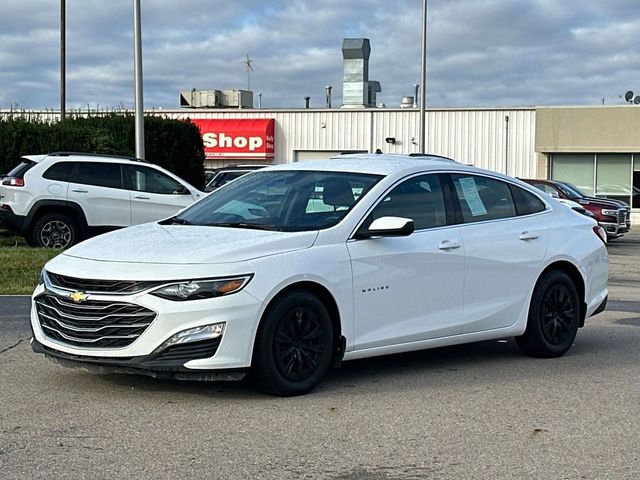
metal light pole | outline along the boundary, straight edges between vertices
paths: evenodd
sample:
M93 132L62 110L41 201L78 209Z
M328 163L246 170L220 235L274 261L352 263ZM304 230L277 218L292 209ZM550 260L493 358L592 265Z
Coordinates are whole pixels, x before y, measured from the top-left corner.
M142 58L140 0L133 0L133 4L134 10L133 14L134 20L134 56L135 70L134 74L135 78L135 142L136 158L145 159L144 130L143 89Z
M60 7L61 7L60 18L60 120L64 120L66 112L66 0L61 0Z
M427 0L423 0L422 19L422 42L421 65L421 74L420 87L421 91L420 100L420 111L419 134L419 153L426 153L425 141L426 133L426 67L427 45Z

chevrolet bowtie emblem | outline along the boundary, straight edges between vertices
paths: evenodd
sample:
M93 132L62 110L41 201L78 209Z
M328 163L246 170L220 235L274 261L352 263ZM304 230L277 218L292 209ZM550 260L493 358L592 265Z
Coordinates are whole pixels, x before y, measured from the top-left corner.
M89 295L79 291L76 291L69 295L69 298L75 303L80 303L85 301L88 299Z

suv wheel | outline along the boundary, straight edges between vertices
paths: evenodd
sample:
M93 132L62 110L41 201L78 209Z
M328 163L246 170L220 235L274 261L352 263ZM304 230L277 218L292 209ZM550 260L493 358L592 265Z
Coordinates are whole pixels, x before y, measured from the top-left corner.
M302 291L291 293L283 298L267 312L256 340L253 371L257 381L262 390L268 393L280 396L291 396L304 394L309 392L318 385L330 367L333 349L333 333L332 324L328 313L322 302L312 294Z
M46 214L39 218L33 225L30 244L37 247L54 248L68 248L77 242L78 238L78 230L74 221L68 216L61 214Z

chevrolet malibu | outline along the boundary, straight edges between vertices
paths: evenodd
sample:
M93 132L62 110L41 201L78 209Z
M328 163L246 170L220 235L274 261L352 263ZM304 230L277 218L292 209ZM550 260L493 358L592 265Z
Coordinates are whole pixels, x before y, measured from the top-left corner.
M608 262L605 232L592 219L580 215L530 186L511 177L462 165L449 159L428 156L352 155L323 161L281 165L253 172L227 185L166 220L120 230L84 242L60 254L46 265L32 299L33 349L62 364L96 370L146 374L160 378L208 380L239 379L249 372L264 391L278 395L299 395L313 390L331 367L347 360L513 336L523 353L534 357L558 357L568 351L585 319L604 310L607 299Z

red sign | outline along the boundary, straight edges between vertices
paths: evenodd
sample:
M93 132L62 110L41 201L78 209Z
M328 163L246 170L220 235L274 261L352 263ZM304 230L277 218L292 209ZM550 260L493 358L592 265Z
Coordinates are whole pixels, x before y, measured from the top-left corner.
M274 158L274 119L190 119L200 129L203 140L206 159L242 159L265 160Z

